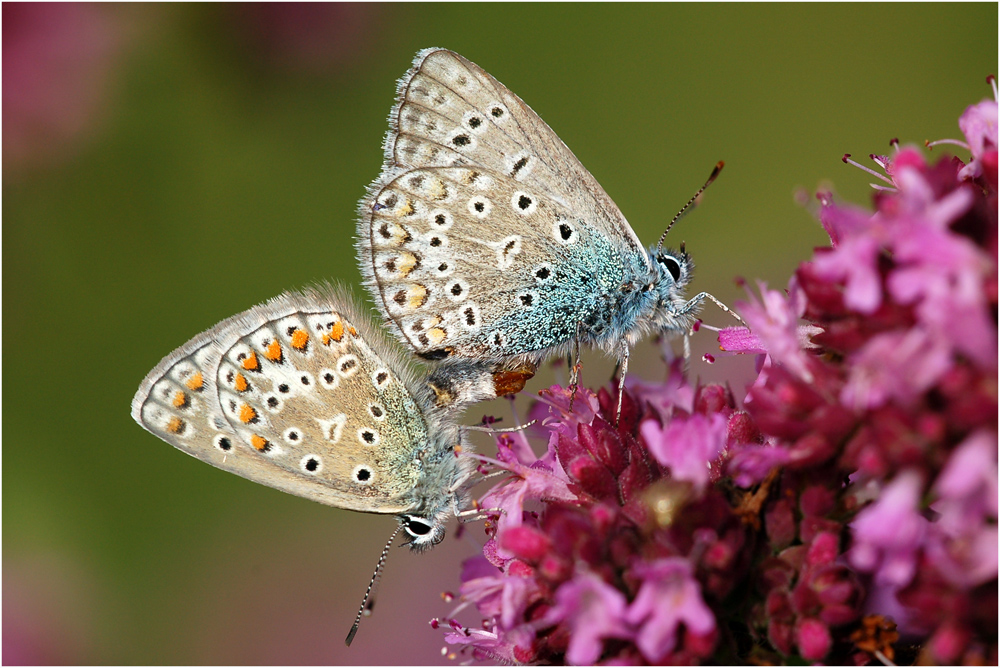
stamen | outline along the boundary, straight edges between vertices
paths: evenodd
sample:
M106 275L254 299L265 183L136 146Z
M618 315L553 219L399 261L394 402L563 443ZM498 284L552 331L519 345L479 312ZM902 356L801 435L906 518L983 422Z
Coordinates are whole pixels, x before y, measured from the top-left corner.
M854 166L887 183L894 186L895 184L887 177L851 159L851 154L844 154L842 161L847 164ZM873 183L871 187L876 187ZM874 160L874 156L871 156Z
M925 141L925 147L932 150L934 146L946 144L956 145L966 150L971 150L967 143L959 140L949 139L942 139L934 141Z

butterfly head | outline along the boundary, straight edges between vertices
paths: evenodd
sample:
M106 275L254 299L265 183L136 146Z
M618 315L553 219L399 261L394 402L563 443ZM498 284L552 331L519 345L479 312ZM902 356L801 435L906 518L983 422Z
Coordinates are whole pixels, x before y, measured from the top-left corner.
M654 311L654 321L660 330L673 331L689 328L688 314L682 310L687 301L685 295L687 287L692 277L694 264L682 245L679 250L650 248L649 253L654 272L652 287L656 294L657 301Z
M412 549L419 551L435 546L443 540L445 536L444 520L437 517L424 517L419 515L408 514L400 516L400 522L409 539L406 544Z
M413 503L409 511L398 515L401 529L407 538L407 544L412 550L421 551L435 546L444 539L448 522L468 500L468 489L475 483L476 459L461 454L468 446L464 436L449 420L438 424L426 446L415 454L421 463L422 475L411 492Z

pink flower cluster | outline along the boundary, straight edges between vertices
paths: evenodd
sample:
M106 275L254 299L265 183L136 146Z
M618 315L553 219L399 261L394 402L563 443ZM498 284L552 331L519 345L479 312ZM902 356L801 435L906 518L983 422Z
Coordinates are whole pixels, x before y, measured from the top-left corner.
M740 403L723 386L689 386L675 366L665 383L630 383L617 427L615 391L548 389L533 409L548 443L544 455L537 457L522 433L499 438L497 459L482 461L506 476L478 502L490 516L483 555L464 564L460 608L475 607L481 624L434 620L455 650L479 659L548 663L748 663L916 661L935 663L997 663L997 105L995 100L969 107L959 122L971 160L944 157L933 163L912 147L873 158L886 172L874 198L875 212L834 202L832 195L821 193L819 217L832 243L801 264L784 292L766 288L737 308L749 326L720 332L724 351L757 354L758 376Z

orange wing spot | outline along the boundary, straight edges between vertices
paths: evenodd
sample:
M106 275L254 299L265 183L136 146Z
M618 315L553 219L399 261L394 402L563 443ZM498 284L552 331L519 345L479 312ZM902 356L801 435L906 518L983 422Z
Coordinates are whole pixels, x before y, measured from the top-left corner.
M190 390L195 391L199 391L203 388L204 384L204 380L202 372L197 371L186 381L186 385Z
M235 389L240 392L243 392L249 389L249 383L246 378L243 374L237 373L234 381Z
M281 360L282 356L282 350L280 345L277 341L273 341L267 348L264 354L267 359L273 362L277 362Z
M305 349L309 339L309 336L307 332L301 329L295 329L292 334L291 339L291 343L292 347L298 350L302 350Z
M259 370L260 366L259 362L257 358L256 352L251 352L249 356L242 361L242 365L245 370L254 371Z
M329 339L333 341L340 342L343 336L344 330L344 326L342 322L338 320L331 328L329 335Z
M243 423L248 424L253 421L257 418L257 413L251 406L247 404L243 404L240 409L239 418Z
M358 336L358 332L357 331L354 327L349 325L348 330L352 336L356 337Z
M173 434L180 434L185 429L185 424L183 420L177 417L173 417L166 426L167 431Z
M267 451L270 447L270 443L264 438L255 434L251 436L251 443L253 447L259 451L263 452Z
M178 391L175 395L173 399L172 403L174 407L179 409L184 408L188 405L188 396L182 391Z

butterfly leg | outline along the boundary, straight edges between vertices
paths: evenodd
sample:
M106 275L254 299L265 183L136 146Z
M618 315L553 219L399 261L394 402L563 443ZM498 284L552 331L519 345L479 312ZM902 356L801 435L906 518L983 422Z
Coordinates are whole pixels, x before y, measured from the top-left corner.
M715 303L719 308L733 317L744 326L748 327L745 322L736 312L708 292L702 292L690 299L682 306L678 312L679 315L686 314L695 308L707 299Z
M574 340L574 349L573 353L574 361L570 369L570 378L571 394L569 406L569 411L572 411L578 387L579 379L579 374L581 369L580 352L580 326L578 323L577 328L577 335Z
M621 357L619 361L620 369L620 374L618 386L618 395L615 422L616 429L620 420L625 381L628 365L630 352L628 343L623 341Z

